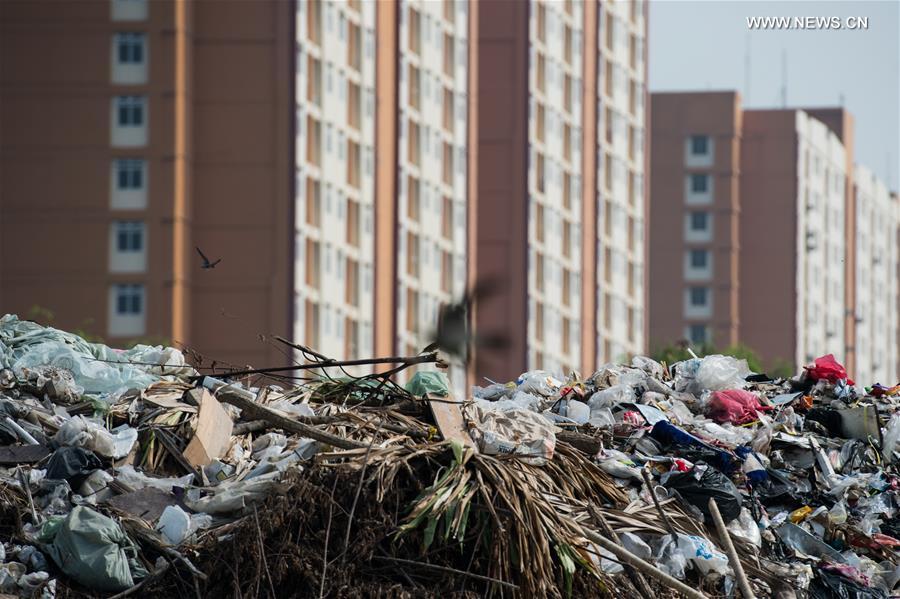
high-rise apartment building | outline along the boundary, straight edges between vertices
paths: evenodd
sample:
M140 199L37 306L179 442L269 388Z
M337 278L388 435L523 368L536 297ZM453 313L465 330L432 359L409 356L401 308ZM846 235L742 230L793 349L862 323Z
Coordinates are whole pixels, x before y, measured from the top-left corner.
M279 2L104 0L59 3L12 0L0 4L0 310L26 317L37 307L52 311L54 325L87 331L117 344L136 338L182 342L217 360L239 364L274 362L282 358L275 349L258 341L258 334L289 330L291 183L288 177L291 139L289 5ZM195 245L213 259L223 258L215 269L203 270Z
M476 236L478 275L504 284L502 290L482 303L477 312L477 328L510 331L511 348L502 355L480 355L476 371L510 377L528 368L593 370L599 361L616 359L645 349L644 321L645 157L646 3L554 2L477 3L479 48L478 75L478 192Z
M282 349L269 343L270 334L285 334L334 358L417 353L427 342L441 308L481 281L494 284L472 317L477 331L504 335L511 343L503 350L482 348L468 373L459 363L450 365L454 385L462 389L467 374L509 378L528 368L591 371L598 363L645 349L644 318L646 4L568 0L512 2L312 0L215 3L207 0L81 0L65 5L12 1L2 3L0 198L0 309L26 314L33 305L52 309L60 327L84 327L116 344L147 337L184 343L215 360L244 365L282 362ZM204 270L194 245L220 264ZM40 175L51 164L54 177Z
M854 183L858 232L856 239L856 311L855 315L856 333L856 376L864 383L880 382L886 385L894 384L900 370L895 370L898 359L897 335L890 332L898 330L898 249L897 236L900 231L900 208L896 194L891 194L885 184L870 169L858 164L854 170Z
M886 189L865 168L853 166L853 118L843 109L743 110L735 92L653 93L653 184L651 343L658 346L684 339L696 344L709 342L720 348L742 342L758 352L768 366L807 364L822 353L834 353L861 382L896 378L897 292L893 279L875 289L871 276L876 269L880 278L896 271L897 210Z

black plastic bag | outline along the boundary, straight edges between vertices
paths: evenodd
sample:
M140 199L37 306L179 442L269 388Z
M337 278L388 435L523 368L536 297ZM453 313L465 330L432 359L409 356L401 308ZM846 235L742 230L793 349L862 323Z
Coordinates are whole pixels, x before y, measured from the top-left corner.
M723 519L727 523L739 516L742 505L742 496L736 487L726 475L707 464L700 462L690 471L670 474L663 483L666 488L677 492L684 502L697 508L703 513L706 518L711 518L708 503L710 498L714 499Z
M871 587L865 587L839 574L819 569L809 588L809 598L814 599L886 599L887 595L879 589Z
M64 446L55 451L47 463L46 474L46 479L66 480L73 489L77 489L92 472L102 467L102 463L96 455L90 451L82 448Z

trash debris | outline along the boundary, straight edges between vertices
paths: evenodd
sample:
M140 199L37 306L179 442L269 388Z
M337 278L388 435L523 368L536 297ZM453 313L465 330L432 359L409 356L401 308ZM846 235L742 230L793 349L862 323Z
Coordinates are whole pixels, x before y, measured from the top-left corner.
M533 370L509 382L489 382L471 389L452 389L437 354L367 360L372 370L352 376L337 362L279 337L275 339L304 356L306 364L240 371L189 366L178 349L140 346L124 352L88 342L74 335L5 315L0 323L0 594L89 597L122 592L137 596L439 596L605 596L744 596L886 597L900 594L900 481L895 460L900 431L900 386L857 387L833 356L823 356L790 380L754 375L743 361L715 354L668 365L637 355L627 364L605 364L587 377ZM414 365L418 370L403 386L392 377Z

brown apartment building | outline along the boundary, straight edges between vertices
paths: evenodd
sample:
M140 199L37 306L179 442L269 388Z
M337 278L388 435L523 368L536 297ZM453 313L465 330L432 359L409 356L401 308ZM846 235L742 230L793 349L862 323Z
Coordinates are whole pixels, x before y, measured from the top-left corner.
M13 1L0 2L0 310L26 316L37 306L52 311L57 326L82 329L115 343L141 338L185 343L216 359L239 364L277 362L282 356L256 339L259 333L286 332L290 325L292 188L291 5L283 2L152 1L147 0ZM203 271L194 245L222 263Z
M182 342L212 359L235 364L275 364L286 358L262 336L288 335L335 358L416 352L426 343L441 305L460 297L477 281L496 280L499 291L483 300L474 319L476 329L503 333L511 342L502 352L482 351L468 373L458 363L451 371L457 387L474 374L509 378L528 368L592 370L598 362L643 350L645 343L646 111L646 3L565 2L345 1L79 0L75 2L9 0L0 4L0 309L26 316L36 305L50 310L58 327L84 328L115 344L146 338ZM205 270L194 246L220 264Z
M658 346L684 339L696 344L708 342L720 349L741 342L759 353L768 367L784 365L796 368L825 353L834 353L860 381L894 380L895 343L877 344L870 333L858 347L857 332L866 333L862 323L877 318L892 340L896 335L896 285L885 285L873 294L868 264L877 255L888 273L896 269L896 253L873 245L857 234L859 216L885 229L879 238L894 239L899 221L885 186L874 181L864 187L865 212L858 210L854 160L853 119L844 109L743 110L736 92L653 93L652 190L653 226L651 238L651 343Z

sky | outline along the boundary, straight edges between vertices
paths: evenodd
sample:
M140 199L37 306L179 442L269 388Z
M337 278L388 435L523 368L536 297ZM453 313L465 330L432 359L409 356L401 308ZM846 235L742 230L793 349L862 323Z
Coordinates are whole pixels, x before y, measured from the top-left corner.
M854 115L856 129L856 162L866 165L896 191L900 182L900 0L842 2L813 0L806 1L650 0L649 41L649 91L736 90L742 94L744 108L777 108L782 106L782 86L786 80L786 106L814 107L842 105ZM747 17L839 17L842 30L815 29L797 30L749 29ZM868 29L847 29L848 17L868 17ZM746 68L748 49L750 68Z

